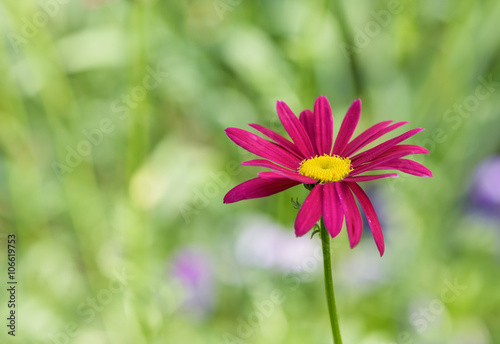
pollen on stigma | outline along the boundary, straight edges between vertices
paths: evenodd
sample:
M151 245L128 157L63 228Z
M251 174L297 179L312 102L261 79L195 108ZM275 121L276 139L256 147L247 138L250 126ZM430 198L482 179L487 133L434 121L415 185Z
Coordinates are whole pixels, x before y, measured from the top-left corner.
M316 179L321 183L332 182L339 181L343 179L353 170L350 159L348 157L344 158L336 155L326 155L318 156L312 158L303 160L300 165L298 172L302 175Z

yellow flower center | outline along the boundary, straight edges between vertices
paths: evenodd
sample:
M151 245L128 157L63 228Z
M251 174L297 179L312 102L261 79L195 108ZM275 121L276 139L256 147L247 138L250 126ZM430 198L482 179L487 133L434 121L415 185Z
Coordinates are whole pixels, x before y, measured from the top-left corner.
M302 175L316 179L321 183L340 181L346 177L353 169L351 166L351 162L348 157L344 158L336 155L331 156L325 154L325 155L303 160L301 164L298 172Z

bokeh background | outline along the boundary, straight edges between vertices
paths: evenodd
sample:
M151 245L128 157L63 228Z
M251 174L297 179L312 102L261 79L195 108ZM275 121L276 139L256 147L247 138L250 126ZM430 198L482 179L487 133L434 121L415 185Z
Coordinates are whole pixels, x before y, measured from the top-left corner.
M381 120L411 121L405 128L427 128L408 142L429 148L430 156L414 157L433 171L433 179L408 176L365 184L381 220L386 240L386 254L380 258L368 228L357 248L350 250L345 231L333 241L333 269L341 327L345 343L379 344L428 343L500 344L500 40L500 1L480 1L291 1L207 0L179 1L72 0L0 1L0 231L0 310L2 343L104 344L109 343L332 343L326 307L318 236L295 238L293 224L296 214L290 198L304 200L308 190L299 186L273 197L224 205L221 198L232 187L263 169L238 165L252 156L232 143L224 134L225 127L247 128L246 123L258 123L284 133L275 112L275 100L285 100L296 113L312 106L317 95L327 95L332 105L336 130L352 100L361 98L364 106L358 132ZM17 337L7 336L7 234L17 235Z

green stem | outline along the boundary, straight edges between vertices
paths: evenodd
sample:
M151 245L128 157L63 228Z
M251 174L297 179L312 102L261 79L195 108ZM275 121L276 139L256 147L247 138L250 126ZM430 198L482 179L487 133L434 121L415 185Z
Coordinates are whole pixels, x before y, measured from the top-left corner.
M326 297L327 299L329 314L334 342L336 344L342 344L342 341L338 321L334 291L332 273L331 263L330 248L330 237L325 227L323 219L321 219L320 224L320 228L322 245L324 266L325 284Z

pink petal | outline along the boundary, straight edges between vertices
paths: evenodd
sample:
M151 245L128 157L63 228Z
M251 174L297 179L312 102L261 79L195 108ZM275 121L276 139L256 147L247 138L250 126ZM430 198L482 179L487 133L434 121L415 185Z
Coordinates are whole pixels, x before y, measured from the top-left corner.
M323 189L323 219L327 230L332 238L336 237L341 231L344 217L344 212L335 185L338 183L325 183Z
M260 198L272 195L282 191L301 183L286 178L274 179L270 179L254 178L237 185L226 194L223 201L225 203L232 203L246 199Z
M295 155L299 158L302 158L302 154L296 146L290 141L279 134L270 129L264 127L257 124L250 124L248 125L257 130L287 150L291 153Z
M429 169L422 165L414 161L406 159L397 159L391 162L385 163L381 166L377 166L374 170L380 170L395 169L405 173L417 176L426 177L432 177L433 175Z
M384 153L389 149L399 143L405 140L419 132L423 131L423 128L418 128L409 131L396 137L391 139L376 146L364 152L354 156L351 160L353 161L353 166L358 166L375 158Z
M299 120L303 126L309 136L310 140L312 143L315 155L317 155L318 154L315 143L315 120L313 112L310 110L306 109L300 113Z
M427 154L428 150L424 148L419 146L409 145L398 145L389 149L384 153L380 155L375 159L359 167L357 166L359 159L353 162L354 171L350 172L350 176L354 176L367 171L375 169L375 167L384 165L387 163L411 154Z
M375 125L368 129L353 140L346 148L342 154L342 156L351 156L357 151L389 132L396 129L410 122L397 122L389 126L386 125L393 121L385 121Z
M285 129L297 147L305 158L309 158L314 156L314 150L312 144L306 131L303 126L295 115L287 105L281 101L277 101L277 109L278 115Z
M350 156L350 155L364 146L364 142L370 139L370 137L385 127L393 121L385 121L376 124L369 128L364 131L355 138L349 143L341 154L341 156Z
M314 106L315 128L315 133L316 145L317 151L319 155L330 154L332 148L333 136L333 120L331 108L329 103L326 97L322 96L317 98Z
M314 179L306 176L300 175L300 174L296 172L286 171L270 171L272 172L266 171L268 172L261 172L257 175L261 178L267 179L278 178L282 178L284 177L301 183L310 184L314 184L318 181Z
M317 184L312 190L305 200L298 213L295 223L295 232L297 236L301 236L307 233L318 221L321 218L323 202L323 185Z
M390 173L386 174L372 175L358 176L348 177L343 179L343 181L348 182L365 182L384 178L393 177L398 177L398 173Z
M359 242L361 237L362 231L362 221L360 213L358 207L350 189L345 183L341 182L340 183L336 183L338 192L341 202L346 218L346 225L351 248L354 248Z
M384 252L385 248L382 230L375 211L371 202L366 194L360 186L356 183L348 182L347 184L354 194L358 200L365 214L372 232L374 239L381 257Z
M429 151L425 148L420 146L414 145L396 145L385 152L385 153L381 154L381 156L388 156L393 154L402 156L420 154L429 154ZM402 153L407 153L403 155L399 154Z
M273 161L286 167L296 170L299 166L300 160L283 148L260 137L254 134L244 130L236 128L227 128L226 133L230 139L238 145L250 152L262 157Z
M375 167L384 165L393 161L403 156L407 156L406 152L402 151L403 152L394 153L390 155L380 155L376 158L367 163L360 166L359 167L357 161L353 162L352 166L353 166L354 170L350 172L349 176L354 176L371 170L375 169Z
M333 149L332 154L339 155L343 152L352 136L358 124L361 113L361 102L359 98L353 102L348 111L342 123L337 137Z
M264 159L253 159L255 160L246 161L241 163L241 165L250 166L256 166L269 168L275 170L283 171L286 172L290 172L290 170Z

